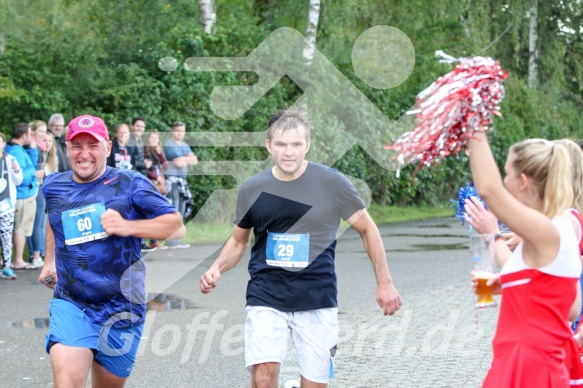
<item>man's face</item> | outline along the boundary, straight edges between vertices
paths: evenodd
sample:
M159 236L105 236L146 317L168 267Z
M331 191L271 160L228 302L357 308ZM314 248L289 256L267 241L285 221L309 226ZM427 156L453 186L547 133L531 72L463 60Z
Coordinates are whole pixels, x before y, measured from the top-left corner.
M171 129L171 135L173 140L177 141L181 141L184 139L185 135L185 126L176 126Z
M106 166L106 162L111 150L111 142L107 141L99 141L89 134L82 133L67 142L67 153L72 167L74 180L80 183L85 183L93 181L97 179L105 172Z
M125 145L129 140L129 133L130 133L129 129L126 125L122 125L117 129L116 136L119 145Z
M64 122L62 121L54 121L49 127L49 128L53 133L55 136L60 137L62 134L64 127Z
M302 166L306 155L309 150L311 141L306 136L306 128L301 125L296 128L292 128L285 131L277 130L274 132L271 140L266 140L266 147L271 155L277 169L285 176L291 179L297 178L296 174Z
M133 125L132 123L132 133L133 131L135 137L137 138L141 137L143 133L145 130L145 122L141 120L137 120Z
M23 145L30 145L31 141L31 130L29 126L27 133L26 134L22 136L23 141Z

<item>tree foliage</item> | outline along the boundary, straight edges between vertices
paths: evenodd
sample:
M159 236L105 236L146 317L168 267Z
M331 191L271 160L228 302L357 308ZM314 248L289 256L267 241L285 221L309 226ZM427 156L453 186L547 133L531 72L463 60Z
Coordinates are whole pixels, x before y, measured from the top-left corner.
M308 1L260 0L217 0L217 21L212 35L203 33L197 2L189 0L129 0L121 2L106 0L0 0L0 38L4 38L5 48L0 57L0 129L7 134L16 122L48 118L52 112L61 112L68 118L84 113L102 115L111 128L136 116L146 117L149 127L168 132L170 123L176 120L185 121L189 131L213 132L263 131L270 113L293 104L302 91L286 77L239 120L226 121L214 116L208 104L213 86L255 83L257 77L251 73L196 73L187 71L181 66L173 72L162 72L158 64L162 57L174 57L180 65L190 56L246 56L277 28L287 25L304 33L307 23ZM527 137L570 138L577 140L580 136L583 89L583 1L538 1L539 55L539 82L536 88L527 88L529 0L454 0L447 2L424 0L322 0L316 47L379 108L391 119L398 119L412 106L418 93L452 68L437 61L433 53L438 49L458 57L478 55L495 57L510 74L502 107L503 118L496 121L492 142L497 160L502 165L509 144ZM335 166L347 174L363 179L371 188L374 201L383 204L445 204L469 178L466 157L463 153L434 167L415 172L416 166L408 166L399 177L379 167L360 147L353 147ZM404 31L414 44L416 55L415 67L407 80L397 87L386 90L374 89L358 78L351 64L351 48L360 34L375 25L391 25ZM194 150L201 160L264 160L268 155L258 147L199 147ZM199 208L214 189L235 185L232 177L192 176L189 180ZM332 137L331 147L346 140Z

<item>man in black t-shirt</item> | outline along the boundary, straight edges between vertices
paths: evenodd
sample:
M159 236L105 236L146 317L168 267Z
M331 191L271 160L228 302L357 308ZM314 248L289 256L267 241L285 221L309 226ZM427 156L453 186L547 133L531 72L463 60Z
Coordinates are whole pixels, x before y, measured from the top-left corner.
M151 167L152 161L148 159L147 161L144 156L144 146L142 138L146 125L145 119L141 117L135 117L131 123L131 131L129 140L127 146L133 157L133 169L136 170L145 175L147 174L147 169Z
M247 289L247 315L245 331L245 362L252 375L252 386L276 386L281 365L284 361L290 332L297 350L303 387L326 387L333 372L332 358L335 353L338 336L337 301L337 282L334 264L336 237L341 218L347 221L360 235L374 267L377 283L377 301L385 314L393 315L403 303L392 283L380 234L353 186L345 176L333 169L304 159L310 147L310 122L297 110L289 110L275 114L269 122L265 144L274 162L274 166L248 179L241 188L237 202L236 223L233 233L210 268L201 278L201 291L206 294L216 287L221 274L236 265L249 247L252 230L255 236L249 267L250 279Z

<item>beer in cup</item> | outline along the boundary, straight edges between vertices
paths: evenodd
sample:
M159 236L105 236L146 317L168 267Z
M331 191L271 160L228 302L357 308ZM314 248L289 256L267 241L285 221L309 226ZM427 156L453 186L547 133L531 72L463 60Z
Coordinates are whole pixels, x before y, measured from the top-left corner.
M497 266L494 250L494 234L475 234L470 236L470 248L472 261L474 272L477 278L477 290L478 298L476 302L476 307L480 308L487 307L495 307L496 303L493 297L493 288L485 284L495 273Z

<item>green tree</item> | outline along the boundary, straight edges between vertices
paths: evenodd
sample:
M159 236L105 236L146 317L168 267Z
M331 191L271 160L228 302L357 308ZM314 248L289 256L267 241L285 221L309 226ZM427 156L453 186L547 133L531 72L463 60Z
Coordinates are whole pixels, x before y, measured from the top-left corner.
M59 111L69 118L82 113L100 114L111 127L138 115L147 117L148 127L168 131L171 121L186 121L189 131L210 132L264 131L267 119L275 110L291 106L303 93L290 79L285 78L238 120L221 120L210 110L209 95L214 86L252 84L258 79L254 73L197 73L186 71L181 64L190 56L246 56L277 28L287 26L304 33L307 29L309 1L259 0L216 0L216 23L211 34L204 33L198 3L190 0L130 0L119 2L108 0L0 0L0 48L4 38L4 51L0 50L0 127L6 134L16 122L48 118L50 114ZM511 75L505 83L506 97L502 104L502 118L495 121L492 145L500 166L510 144L526 137L580 138L583 80L582 1L537 1L538 86L528 88L530 10L534 0L454 0L447 2L424 0L322 0L315 46L390 119L398 119L413 105L417 94L441 76L452 70L451 66L439 63L434 54L438 49L457 57L480 55L496 58ZM359 147L351 147L348 139L340 135L341 124L330 118L323 124L329 143L322 145L324 153L338 146L349 151L334 165L347 174L364 179L372 190L374 202L400 204L445 204L469 178L464 154L446 159L430 169L407 166L398 177L382 168ZM376 25L392 25L406 33L415 46L415 66L407 81L389 90L375 89L361 80L354 71L351 60L352 46L361 33ZM201 160L264 160L267 156L262 147L214 147L206 145L194 149ZM233 178L221 176L191 176L190 181L199 208L214 189L233 186ZM384 134L365 112L357 110L351 120L358 125L369 125L378 132L370 135L383 139ZM174 58L179 65L175 71L162 71L159 66L160 58Z

